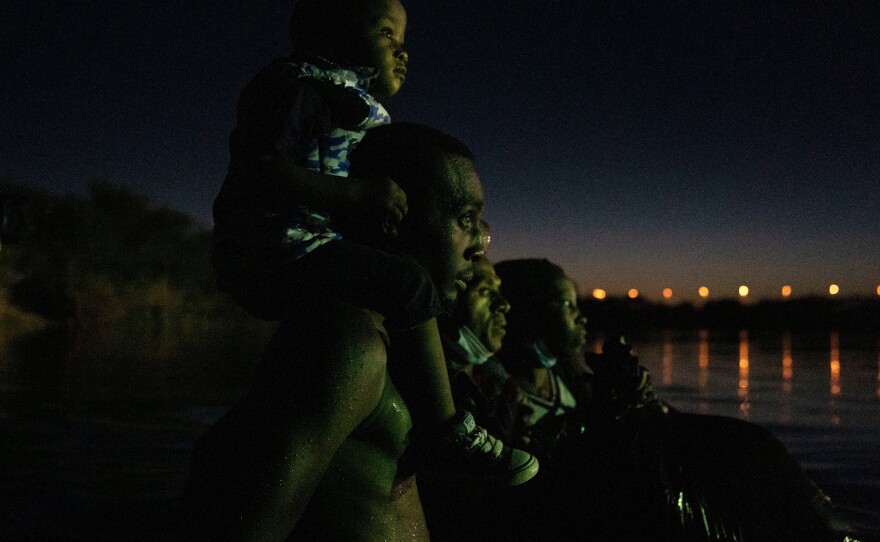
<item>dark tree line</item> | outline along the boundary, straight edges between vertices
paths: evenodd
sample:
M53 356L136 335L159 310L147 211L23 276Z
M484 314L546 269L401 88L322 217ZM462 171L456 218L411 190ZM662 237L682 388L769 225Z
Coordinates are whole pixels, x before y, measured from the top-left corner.
M106 357L169 358L199 356L251 359L259 350L259 341L266 335L267 325L249 318L216 289L210 262L211 233L189 217L173 210L153 206L142 196L104 181L90 182L87 198L57 195L1 182L4 250L0 256L0 285L10 306L44 318L62 334L75 355Z
M772 331L789 330L821 330L836 329L857 330L870 332L880 329L880 298L856 297L835 299L818 297L803 297L784 300L762 300L752 304L745 304L736 299L723 299L707 302L701 306L685 303L674 305L656 304L637 299L619 298L609 298L604 300L582 299L581 304L593 327L614 332L637 331L656 329L674 329L689 330L698 329L731 330L747 329Z

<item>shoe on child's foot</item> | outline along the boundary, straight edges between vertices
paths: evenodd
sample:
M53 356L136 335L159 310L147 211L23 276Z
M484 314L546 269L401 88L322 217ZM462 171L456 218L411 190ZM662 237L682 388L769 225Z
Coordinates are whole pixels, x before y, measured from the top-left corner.
M429 481L442 485L458 484L477 485L483 487L512 487L526 482L537 474L539 467L537 458L527 452L507 446L476 424L472 415L466 411L460 411L444 425L443 434L438 437L434 436L431 440L435 446L421 451L426 460L419 474Z

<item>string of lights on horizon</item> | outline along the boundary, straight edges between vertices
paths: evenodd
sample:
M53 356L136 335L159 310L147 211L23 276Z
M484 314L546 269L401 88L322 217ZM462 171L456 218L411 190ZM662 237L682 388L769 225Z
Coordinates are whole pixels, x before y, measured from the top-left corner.
M605 289L599 288L594 288L591 293L592 297L598 300L602 300L609 297L608 293ZM779 290L780 296L785 299L791 298L794 292L792 286L785 284ZM701 286L696 290L700 300L705 300L709 299L711 294L710 289L706 286ZM740 285L736 292L739 298L746 299L750 296L750 288L746 285ZM841 292L840 285L832 283L828 286L827 291L828 295L832 297L838 296ZM630 299L636 299L644 296L642 292L635 288L630 288L627 292L626 297ZM667 287L662 289L661 294L663 300L669 300L673 298L675 294L672 288ZM880 284L878 284L874 293L880 298Z

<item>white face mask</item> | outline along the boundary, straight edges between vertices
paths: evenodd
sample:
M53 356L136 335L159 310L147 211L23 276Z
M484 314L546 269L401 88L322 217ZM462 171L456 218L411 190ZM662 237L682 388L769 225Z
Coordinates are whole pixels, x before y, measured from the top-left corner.
M539 340L534 343L532 347L542 367L549 368L553 367L557 362L557 358L551 355L548 346L541 340Z
M458 344L464 350L468 362L474 365L479 365L483 364L491 357L492 353L488 350L474 333L466 326L461 326L459 330L459 335Z

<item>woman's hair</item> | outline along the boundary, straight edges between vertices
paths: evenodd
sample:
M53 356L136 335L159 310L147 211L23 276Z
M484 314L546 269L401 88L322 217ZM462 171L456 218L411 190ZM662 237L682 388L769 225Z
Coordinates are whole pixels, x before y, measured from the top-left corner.
M298 0L290 20L289 29L290 39L296 53L308 53L325 57L333 53L338 53L349 49L353 37L371 15L371 8L378 0ZM348 59L327 59L343 63Z
M545 259L532 258L501 261L493 265L502 282L501 287L502 295L509 301L511 309L507 315L507 341L515 341L522 344L531 343L540 338L544 330L547 305L558 293L558 280L568 278L562 268Z

